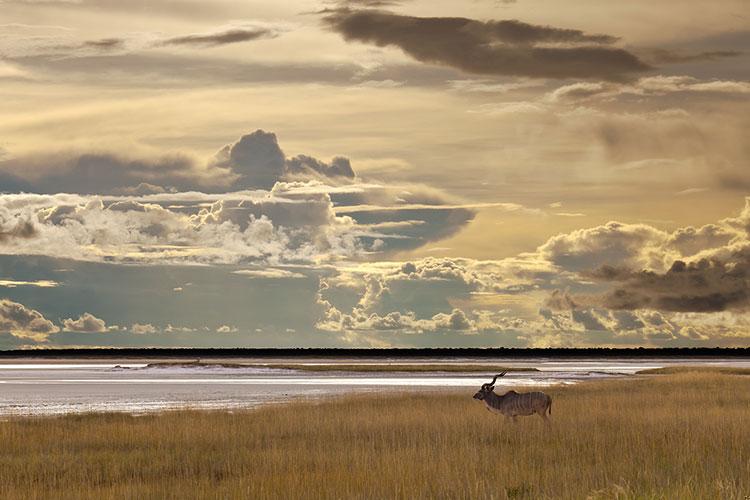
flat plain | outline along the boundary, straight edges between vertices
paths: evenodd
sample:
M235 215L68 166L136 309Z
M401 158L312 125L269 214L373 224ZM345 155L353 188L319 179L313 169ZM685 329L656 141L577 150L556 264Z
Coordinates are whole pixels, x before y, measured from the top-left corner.
M553 397L552 424L546 427L539 417L522 418L517 425L486 411L482 404L471 398L473 391L353 396L277 405L239 412L178 411L138 416L123 414L96 414L10 419L0 422L0 497L7 499L64 498L523 498L746 498L750 489L750 376L706 371L643 376L554 387L546 390Z

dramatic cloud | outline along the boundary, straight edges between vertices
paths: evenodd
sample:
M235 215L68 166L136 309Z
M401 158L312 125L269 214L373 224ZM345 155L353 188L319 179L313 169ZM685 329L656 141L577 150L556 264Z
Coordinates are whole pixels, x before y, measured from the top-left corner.
M105 321L87 312L76 319L69 318L62 321L64 330L66 331L82 333L103 333L108 331Z
M13 334L16 337L38 341L44 341L50 334L59 332L60 329L51 321L45 318L39 311L28 308L22 304L5 299L0 299L0 332Z
M278 181L283 179L304 178L334 178L351 179L355 175L348 159L340 157L333 158L331 165L306 155L301 155L287 159L279 146L275 134L257 130L251 134L245 135L238 141L221 149L216 155L212 164L221 168L228 168L238 176L233 185L240 188L257 188L270 189Z
M610 223L605 226L575 232L553 238L540 248L541 253L561 268L580 273L581 279L592 279L602 283L614 283L615 287L602 293L593 295L553 295L547 304L556 309L577 309L595 306L616 310L648 309L672 312L714 312L728 310L746 310L750 304L750 199L739 216L698 228L687 227L668 233L643 225L625 225Z
M577 30L527 24L516 20L489 21L485 22L464 18L429 18L406 16L379 10L362 10L337 9L325 12L324 21L333 30L341 34L346 40L370 43L380 46L395 46L421 62L451 66L469 73L520 76L543 78L594 78L608 80L623 80L636 73L647 71L652 68L628 51L610 46L618 39L609 35L589 34Z
M186 154L174 154L153 158L132 159L117 153L43 153L0 160L0 192L27 191L43 193L120 194L150 194L168 191L207 190L212 192L245 189L270 189L280 180L323 180L344 182L356 177L349 160L342 157L335 157L328 163L306 155L300 155L287 159L280 147L275 134L257 130L224 147L208 162L201 164Z
M455 332L477 336L511 333L529 345L623 345L637 344L672 345L716 342L733 346L743 334L732 328L717 328L718 320L708 321L704 315L732 311L743 315L750 305L750 201L738 216L696 228L687 226L668 233L645 224L609 223L601 226L564 233L551 238L534 252L510 259L483 261L468 259L428 258L414 261L364 264L337 268L336 276L321 278L317 301L320 309L319 329L342 334L366 335L369 341L395 331L416 334Z

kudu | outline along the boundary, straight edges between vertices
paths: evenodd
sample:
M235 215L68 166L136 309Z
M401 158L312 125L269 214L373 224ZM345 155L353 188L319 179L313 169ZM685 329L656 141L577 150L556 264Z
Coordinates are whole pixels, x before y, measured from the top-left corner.
M492 382L483 384L480 389L472 398L483 401L489 411L498 413L510 418L516 423L516 416L525 416L537 414L546 422L550 422L546 414L551 414L551 407L552 401L551 397L542 392L518 393L512 390L502 395L498 395L494 393L494 385L497 379L504 376L507 372L502 372L494 377Z

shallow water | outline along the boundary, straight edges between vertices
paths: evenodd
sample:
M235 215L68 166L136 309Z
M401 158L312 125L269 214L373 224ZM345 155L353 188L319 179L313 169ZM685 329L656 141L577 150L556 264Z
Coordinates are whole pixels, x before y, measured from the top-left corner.
M313 372L270 368L230 368L218 366L172 366L148 367L146 362L65 360L56 362L0 362L0 415L54 415L58 414L113 411L137 413L189 408L200 409L239 409L303 398L313 398L354 392L466 390L468 397L483 383L488 381L489 373L435 372L379 372L359 373L336 371ZM483 359L446 360L421 358L417 360L341 360L345 363L387 365L397 369L399 364L496 364L512 367L535 367L539 372L511 372L497 382L498 387L540 387L631 375L640 370L678 364L750 367L750 361L713 359L709 360L611 360L607 359L561 360L527 359L523 360ZM333 363L325 360L304 361L276 359L272 362L314 365ZM232 360L259 364L268 360Z

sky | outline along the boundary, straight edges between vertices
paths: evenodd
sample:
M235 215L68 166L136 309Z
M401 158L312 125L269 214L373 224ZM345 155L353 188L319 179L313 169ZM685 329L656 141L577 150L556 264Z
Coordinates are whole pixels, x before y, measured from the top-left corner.
M697 1L499 0L289 0L0 0L0 349L78 347L631 347L750 346L750 6L746 0Z

